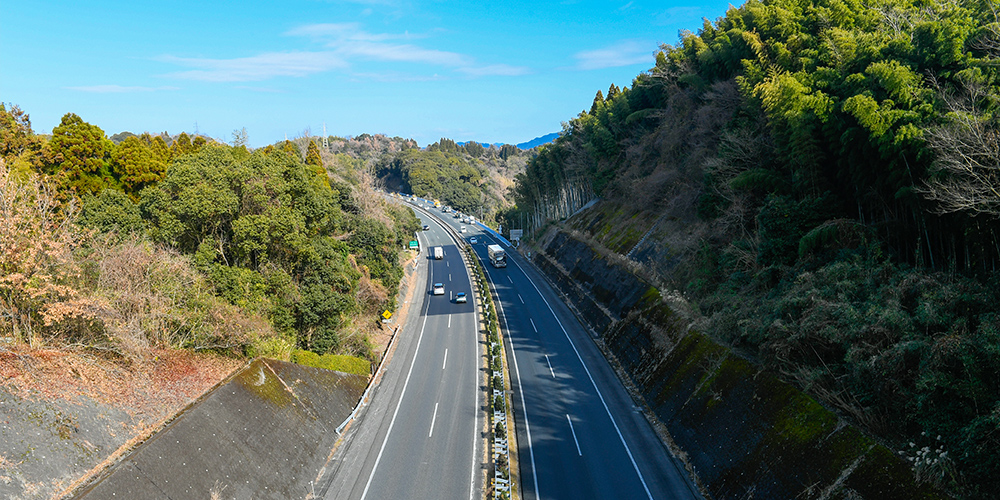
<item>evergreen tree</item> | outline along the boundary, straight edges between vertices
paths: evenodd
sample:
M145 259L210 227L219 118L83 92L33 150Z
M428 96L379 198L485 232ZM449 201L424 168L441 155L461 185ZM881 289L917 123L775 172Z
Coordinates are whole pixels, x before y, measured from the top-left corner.
M596 94L589 114L595 117L599 108L605 101L602 91L598 90Z
M195 149L191 142L190 137L183 131L174 142L171 147L173 157L178 157L182 155L191 153Z
M308 145L305 163L312 166L317 167L317 172L325 172L322 158L318 147L314 141L310 140Z
M106 138L103 130L82 120L77 114L68 113L62 117L60 124L53 129L50 143L51 153L49 169L55 176L59 185L63 189L75 191L77 195L98 193L106 187L117 185L109 166L110 160L109 156L113 148L111 141Z
M166 170L166 162L160 157L143 141L135 136L129 136L111 152L111 156L114 172L121 181L125 192L137 199L138 193L143 187L162 180Z
M609 87L607 97L604 101L610 101L614 99L621 91L613 82Z

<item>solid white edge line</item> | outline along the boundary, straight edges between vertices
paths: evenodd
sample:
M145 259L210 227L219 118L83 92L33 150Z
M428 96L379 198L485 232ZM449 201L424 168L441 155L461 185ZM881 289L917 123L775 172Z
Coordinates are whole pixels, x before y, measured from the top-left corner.
M435 406L432 418L432 423L431 421L428 437L432 437L433 432L434 424L436 420L436 415L438 408L439 403L435 403Z
M578 451L578 455L582 457L582 452L571 420L569 415L567 413L566 415L567 421L568 421L571 432L572 435Z
M532 279L530 278L521 266L514 261L512 261L522 272L535 289L556 320L577 356L589 378L610 419L629 458L649 499L653 500L653 497L635 460L625 439L620 430L589 369L585 363L575 344L553 309Z
M405 379L403 388L398 401L382 444L360 499L364 500L366 497L390 435L392 430L410 379L425 329L428 316L426 314L429 307L429 301L425 300L425 304L424 319L412 360Z
M517 359L513 341L508 333L507 337L510 344L512 357L514 362L514 368L517 376L519 393L522 403L522 412L524 419L531 466L534 490L536 500L539 498L539 491L537 474L530 430L527 408L523 392L523 387L520 381L520 377ZM502 302L499 298L498 290L495 299L506 326L507 322ZM496 287L489 272L486 272L487 277L495 291ZM527 277L526 273L521 269L522 273Z
M475 486L476 484L475 477L477 461L476 456L476 447L478 442L479 436L478 420L479 416L479 384L478 375L472 377L475 399L475 412L473 434L472 456L470 462L470 492L469 499L474 500ZM473 350L475 357L477 363L479 359L478 344L478 341L473 343ZM473 328L473 332L474 336L478 333L474 321ZM446 261L446 267L450 267L450 261ZM467 268L467 274L470 278L471 282L471 273L469 273ZM431 216L428 211L428 215L436 220L436 216ZM536 498L537 496L537 479L536 481ZM431 274L433 274L433 269L430 265ZM529 433L529 447L530 445L530 431ZM423 327L421 333L421 339L423 334ZM534 469L534 463L532 459L533 471ZM365 492L367 492L368 487L366 486ZM424 304L429 304L426 300ZM426 323L426 316L425 318L424 326ZM369 484L371 481L371 476L369 479ZM412 372L412 363L410 369ZM396 410L398 413L398 404ZM522 392L522 400L523 398L523 390ZM419 346L419 339L418 341L418 348ZM405 383L404 385L404 392L405 390ZM383 442L383 449L385 445ZM443 222L439 220L438 222ZM395 418L395 413L393 418ZM409 376L408 374L407 381Z
M472 338L477 339L473 343L473 349L474 362L472 365L474 368L474 373L472 377L474 398L475 398L474 413L473 442L471 460L469 500L475 500L475 496L476 482L475 478L477 467L477 458L476 449L479 442L479 432L478 421L480 414L479 400L480 386L478 371L481 361L478 344L479 336L475 319L472 328L473 334ZM471 273L470 276L470 292L471 290ZM472 312L475 316L475 311Z
M444 358L442 366L442 370L444 370L446 366L448 351L447 347L444 352Z

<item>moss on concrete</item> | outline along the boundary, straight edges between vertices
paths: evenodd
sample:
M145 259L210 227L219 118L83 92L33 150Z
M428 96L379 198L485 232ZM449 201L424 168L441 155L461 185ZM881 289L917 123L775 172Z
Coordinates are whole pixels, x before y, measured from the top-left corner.
M621 309L623 317L603 332L606 344L629 374L646 400L670 432L675 443L682 448L710 494L717 498L831 498L926 499L946 497L928 485L918 484L911 469L901 458L854 428L805 393L736 354L727 347L698 332L685 332L671 308L662 302L659 291L637 279L634 291L616 289L616 294L631 293L637 298L633 307ZM614 275L606 270L613 265L599 259L587 259L563 266L577 274L597 277ZM581 298L576 292L567 294L577 300L595 300L606 308L609 299L598 294ZM604 231L613 232L608 221L615 217L601 216ZM670 342L654 342L654 338L667 330ZM573 247L563 234L559 249ZM553 281L563 286L570 280L554 276ZM548 273L559 272L555 266L545 268Z

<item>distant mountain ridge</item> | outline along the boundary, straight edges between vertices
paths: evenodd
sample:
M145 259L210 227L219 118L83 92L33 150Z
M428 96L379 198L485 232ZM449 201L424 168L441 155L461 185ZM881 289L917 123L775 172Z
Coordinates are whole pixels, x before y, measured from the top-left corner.
M542 145L546 144L553 141L558 137L561 133L555 132L538 137L526 142L515 145L522 150L529 149Z
M522 143L515 144L519 149L526 150L554 141L560 134L557 132L547 134ZM479 143L486 147L494 146L501 147L507 143ZM463 146L467 143L473 141L456 142L456 145Z

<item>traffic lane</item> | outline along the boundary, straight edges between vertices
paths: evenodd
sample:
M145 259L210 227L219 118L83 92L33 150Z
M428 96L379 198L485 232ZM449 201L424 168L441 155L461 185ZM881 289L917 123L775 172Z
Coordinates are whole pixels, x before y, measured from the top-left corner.
M433 315L464 313L472 314L475 309L474 302L471 298L471 282L460 252L454 244L441 245L444 249L443 259L439 260L431 258L429 265L430 269L427 289L430 300L426 314ZM465 292L467 297L467 302L463 304L455 302L454 296L458 292ZM444 295L433 295L433 286L436 282L444 285Z
M647 496L626 452L611 427L607 414L577 359L566 353L568 346L564 336L551 334L553 320L547 319L536 310L528 313L506 314L508 336L518 359L518 382L523 390L531 432L530 453L534 453L540 498L643 498ZM530 468L522 467L526 497L534 498L533 478ZM502 290L497 293L506 312L516 309L520 301L506 299Z
M672 456L634 402L603 354L592 341L588 340L589 335L562 300L537 273L533 267L513 264L506 269L517 268L519 273L512 274L514 287L528 287L540 299L539 291L544 294L552 310L539 299L539 309L543 308L552 322L547 324L566 340L564 345L570 347L563 359L570 362L568 366L584 367L578 363L581 357L589 370L577 375L592 387L596 384L603 398L601 406L607 405L604 415L606 421L611 421L607 416L609 409L618 428L609 430L618 438L618 447L625 448L620 442L624 439L634 460L633 471L637 468L642 475L642 479L655 498L664 495L673 498L699 498L700 496L681 466ZM536 274L535 282L538 286L538 290L528 282L528 275L524 274L525 267L531 273ZM566 337L568 332L576 332L572 346ZM567 334L555 320L556 316L567 329Z
M357 419L348 430L345 443L337 452L338 457L330 463L332 468L319 492L327 499L350 500L361 498L368 479L377 460L381 444L385 441L397 403L403 392L407 374L420 340L419 335L424 319L423 311L428 304L423 296L417 295L411 307L416 314L409 315L398 333L397 345L392 361L387 364L381 382L373 389L368 407L360 413ZM417 268L418 278L427 281L429 266Z
M445 316L428 317L422 345L416 357L414 370L394 429L385 449L384 456L369 492L368 498L465 498L469 496L477 416L475 387L476 373L476 356L474 340L468 333L473 327L471 315L462 315L448 328Z
M469 495L469 491L475 491L471 482L471 468L475 442L469 443L475 431L477 413L476 408L476 390L478 383L474 370L467 378L469 390L472 394L472 398L464 398L469 400L468 408L469 415L464 419L468 421L469 428L466 433L470 435L466 442L467 451L464 463L457 466L442 466L446 470L454 470L452 479L442 478L440 474L424 474L435 479L421 486L419 481L408 481L403 477L403 484L384 478L383 469L387 468L390 474L395 476L393 471L402 469L409 466L414 459L413 453L408 453L405 458L405 465L389 467L385 464L394 462L391 458L382 459L378 465L378 470L373 476L372 471L380 456L379 451L383 442L388 451L386 455L391 457L392 453L391 443L398 437L396 433L414 434L400 428L405 427L400 422L407 417L401 416L397 426L391 429L392 435L386 440L386 436L389 432L394 411L399 403L400 414L412 413L403 408L408 405L411 392L419 391L426 393L427 389L414 389L413 384L414 378L410 378L410 387L405 387L407 369L412 366L416 372L417 366L423 359L422 353L424 349L437 350L432 347L426 347L421 343L421 335L405 335L400 339L397 353L395 357L401 361L405 360L411 363L390 363L384 376L383 384L391 378L396 379L390 398L380 397L388 392L377 389L373 392L373 402L368 412L362 412L362 416L353 428L358 430L360 434L365 434L367 447L355 447L348 444L347 449L357 450L353 455L362 455L363 458L351 460L352 464L360 460L363 465L359 468L364 472L357 474L358 479L352 483L348 481L343 481L347 495L342 495L338 488L331 490L327 488L328 496L340 498L360 498L364 490L367 480L372 474L372 485L366 498L378 498L383 497L380 490L391 491L396 488L397 493L386 493L386 498L407 497L416 491L422 491L429 497L439 496L442 492L442 484L457 485L452 488L443 488L448 496L455 496L461 498ZM452 241L441 228L437 235L433 230L418 234L425 242ZM438 449L424 455L460 457L456 450L460 449L460 442L457 438L442 448L453 450L444 455ZM463 356L471 366L478 360L478 353L473 341L470 345L470 356ZM466 314L469 326L463 327L459 322L453 322L452 326L460 328L473 328L475 319L471 314ZM419 325L426 319L430 326L423 328L438 329L432 322L433 318L426 315L426 308L421 315ZM367 418L378 421L380 425L366 425L361 422ZM430 284L431 280L429 273L425 271L423 278ZM448 424L451 429L460 427L456 421ZM422 305L431 306L428 299L425 305L421 300ZM416 412L426 414L426 409ZM408 352L408 356L400 356L404 352ZM419 372L415 377L423 379ZM466 490L463 495L458 496L462 490ZM415 333L419 329L415 328L410 331ZM420 355L419 361L413 353ZM461 473L463 469L469 471L465 474ZM407 400L401 402L401 395ZM450 390L450 394L455 394L455 390ZM454 384L444 383L446 387ZM381 409L380 414L373 411ZM408 326L412 321L408 318ZM454 495L449 490L454 489ZM352 439L349 443L357 442ZM422 247L429 247L426 243ZM440 462L438 468L442 468ZM433 413L430 418L434 418ZM369 436L374 433L374 437Z
M593 348L581 350L569 340L553 313L520 267L515 264L502 269L492 268L487 263L487 272L494 278L493 283L506 309L519 311L515 320L507 316L513 346L518 352L535 350L535 356L526 356L535 369L531 370L534 376L526 379L521 375L532 432L532 443L538 443L539 449L534 450L536 457L546 462L553 460L548 468L536 467L539 478L539 493L544 499L549 481L564 494L568 493L585 496L627 493L628 497L643 498L651 494L646 476L652 472L655 483L661 483L662 465L666 463L667 477L677 467L642 415L638 412L604 357L591 342L581 342ZM564 458L570 445L566 437L569 432L578 458L583 450L591 446L601 455L600 460L589 462L585 469L594 472L587 477L616 477L619 481L585 484L578 480L579 466ZM570 380L569 384L554 387L530 386L534 382L545 379L537 375L544 361L546 370L554 357L566 361L562 370ZM578 425L588 431L583 441L573 428L574 412L561 412L562 406L553 404L560 397L570 405L578 405ZM476 230L472 235L483 243L472 246L484 262L488 262L485 246L494 239ZM550 291L549 303L564 308L562 321L583 330L563 303ZM653 453L642 453L659 464L643 468L635 458L638 447ZM612 397L612 403L602 400L603 392L613 391L617 387L624 398ZM600 364L607 368L596 377L586 369ZM517 302L503 299L504 288L518 296ZM672 478L667 483L685 483L683 478ZM533 343L534 338L546 340L539 345ZM682 484L681 493L686 493L687 485ZM622 484L622 478L628 478L626 486ZM536 412L542 419L531 417ZM610 471L607 463L615 464ZM595 384L602 390L599 396Z
M565 341L558 357L566 361L567 373L575 366L579 368L572 376L593 390L593 396L597 395L595 383L600 390L604 400L598 397L599 411L582 420L580 425L589 429L597 422L597 433L606 422L612 429L601 432L612 437L610 446L616 446L628 456L625 471L635 477L640 487L644 484L656 498L665 495L676 498L698 498L695 488L638 409L604 356L592 342L588 341L586 331L562 300L532 266L519 263L520 256L508 252L509 266L498 270L487 265L487 272L496 276L494 283L502 289L505 276L515 295L525 291L517 300L505 305L508 309L522 307L529 318L552 318L552 322L545 325L544 330L557 332ZM489 262L484 245L495 242L492 237L477 230L469 232L467 238L474 235L480 245L472 245L484 262ZM575 331L576 341L571 344L556 318L570 331ZM532 438L535 438L535 426L528 406L529 419L532 423ZM546 293L549 306L543 302L539 293ZM580 363L581 357L589 370L589 375ZM551 362L555 354L548 352L547 362ZM539 289L528 281L529 273ZM642 488L640 497L647 496L646 488ZM539 328L537 319L530 333ZM518 331L529 332L523 325ZM540 364L537 355L533 364ZM546 351L558 351L545 346ZM518 348L515 336L513 345ZM622 439L628 444L627 451ZM527 343L527 337L520 341ZM513 269L517 272L506 272Z
M470 304L454 304L445 296L427 295L421 345L415 357L407 391L400 402L399 416L385 447L384 455L370 488L368 498L465 498L473 491L472 475L477 417L477 375L478 347L475 329L474 305ZM453 283L469 283L460 255L453 246L445 254L449 260L431 260L427 279L428 287L450 271ZM448 261L458 264L448 266Z

